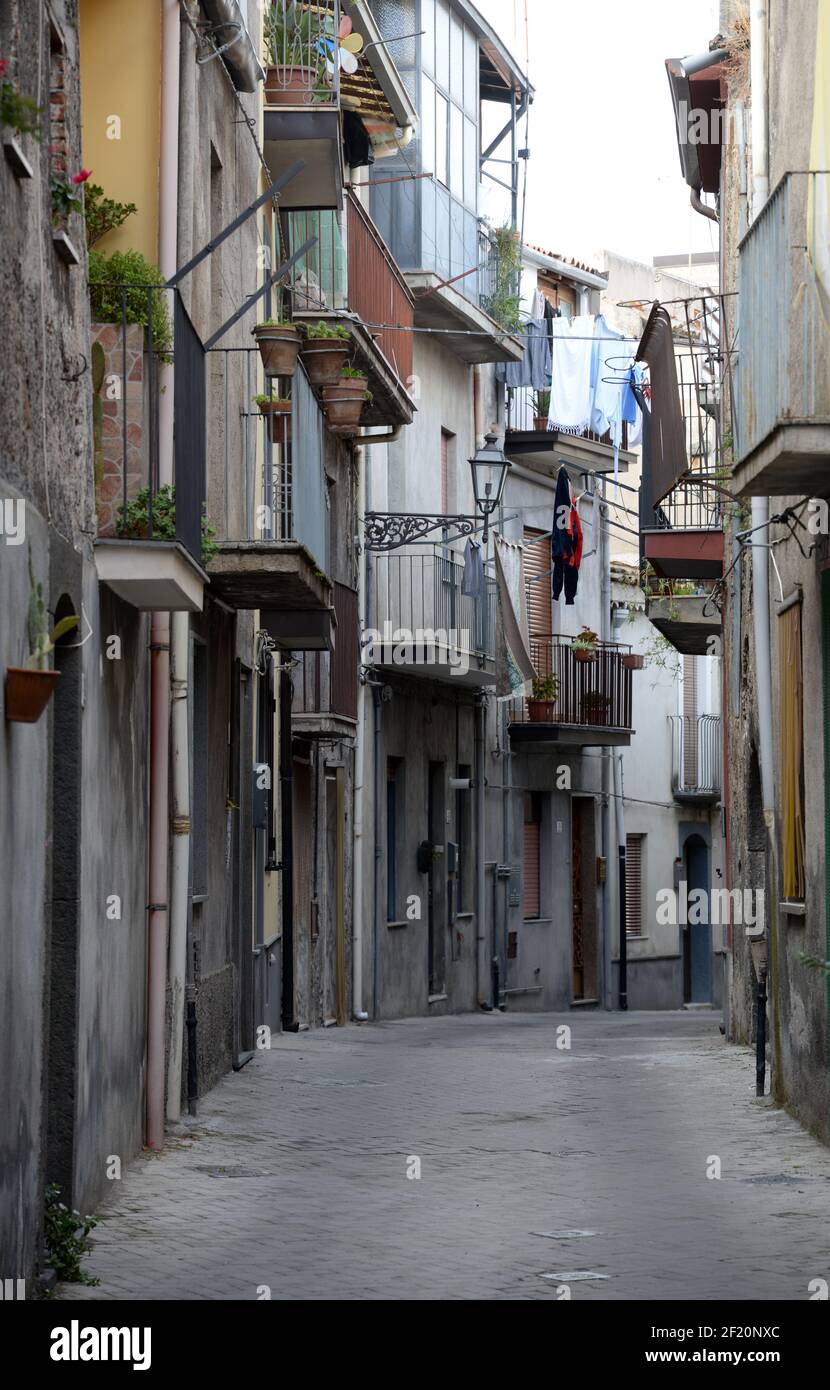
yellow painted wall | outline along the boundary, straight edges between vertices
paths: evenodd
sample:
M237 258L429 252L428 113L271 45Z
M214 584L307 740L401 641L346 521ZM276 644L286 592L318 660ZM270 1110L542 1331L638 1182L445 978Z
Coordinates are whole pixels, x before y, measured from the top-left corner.
M138 249L151 263L158 263L158 187L161 79L161 0L80 0L80 48L83 163L92 173L91 182L101 185L107 197L137 204L137 213L95 245L99 251ZM113 116L120 120L120 138L109 137L114 130Z

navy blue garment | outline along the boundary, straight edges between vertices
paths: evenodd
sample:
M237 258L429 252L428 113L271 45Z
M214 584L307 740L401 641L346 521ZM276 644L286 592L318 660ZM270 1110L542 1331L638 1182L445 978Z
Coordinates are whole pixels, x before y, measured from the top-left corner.
M557 476L551 543L552 577L552 598L558 600L563 588L565 573L565 562L571 553L571 540L567 528L571 505L570 484L566 468L562 465Z

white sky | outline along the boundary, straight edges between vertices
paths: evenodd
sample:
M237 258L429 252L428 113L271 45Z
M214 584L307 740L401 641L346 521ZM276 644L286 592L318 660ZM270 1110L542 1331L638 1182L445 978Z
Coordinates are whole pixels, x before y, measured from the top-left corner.
M717 249L716 225L689 208L689 190L681 176L665 59L703 52L718 32L718 0L527 0L530 46L529 76L536 92L530 115L525 240L595 264L598 251L607 248L650 264L653 255ZM474 0L478 8L522 65L526 64L525 0ZM518 144L525 144L523 123Z

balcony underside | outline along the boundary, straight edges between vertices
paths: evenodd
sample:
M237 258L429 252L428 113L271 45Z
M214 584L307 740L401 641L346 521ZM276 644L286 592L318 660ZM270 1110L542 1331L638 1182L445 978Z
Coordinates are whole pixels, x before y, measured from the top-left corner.
M645 557L650 563L657 576L668 579L715 579L720 577L723 571L724 539L722 530L708 529L660 529L644 532Z
M633 730L602 725L572 725L542 722L516 721L509 724L509 735L514 744L529 745L574 747L611 746L630 746Z
M555 475L562 463L576 474L586 468L599 473L614 473L614 447L592 439L551 431L511 431L505 433L504 452L512 460L547 475ZM635 456L631 451L619 450L618 467L620 474L624 474L635 461Z
M330 581L320 571L310 552L296 541L251 541L247 542L222 542L209 564L208 570L213 590L223 602L236 609L274 609L307 613L315 610L329 612L332 602Z
M720 789L712 789L676 788L672 791L674 800L680 804L696 806L710 806L719 802L721 794Z
M830 496L830 418L783 420L757 445L734 465L733 480L735 493L740 496Z
M379 644L373 647L373 664L382 669L390 670L400 675L413 676L423 679L448 683L457 687L476 688L496 684L495 661L490 657L481 658L438 643L424 652L411 652L404 650L407 644Z
M295 107L281 105L266 108L264 114L264 151L266 163L273 179L278 179L297 159L303 159L305 166L280 193L281 210L340 208L343 195L343 169L341 147L340 113L337 108L317 105Z
M172 541L100 539L95 541L95 560L98 578L127 603L140 611L202 611L204 586L208 578L181 543Z
M311 740L330 740L340 742L350 742L356 739L357 721L350 717L330 712L314 713L305 712L299 713L293 712L292 717L292 731L296 736Z
M415 297L414 317L416 327L440 330L440 341L459 358L469 363L520 362L525 348L518 338L506 334L493 319L454 286L442 284L441 278L433 272L419 272L406 273L406 280Z
M356 316L342 313L312 312L295 315L295 321L316 323L322 320L333 324L338 323L348 327L352 338L351 363L364 372L368 379L368 386L372 399L364 405L360 423L361 427L389 427L412 424L415 406L403 384L370 333Z
M722 620L712 601L704 597L693 596L648 599L647 616L652 623L679 653L686 655L713 655L715 650L713 643L720 640L722 631Z

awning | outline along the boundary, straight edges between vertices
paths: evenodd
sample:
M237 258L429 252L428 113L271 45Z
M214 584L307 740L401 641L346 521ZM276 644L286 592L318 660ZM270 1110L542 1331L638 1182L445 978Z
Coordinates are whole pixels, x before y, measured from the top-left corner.
M719 193L723 133L722 122L725 105L725 60L729 57L727 49L716 49L699 56L680 59L667 59L665 63L673 101L681 167L685 181L695 192Z
M669 314L663 306L655 304L648 318L635 358L647 363L650 369L651 401L650 429L649 433L651 459L652 505L657 504L670 493L688 469L685 440L685 429L681 408L672 325Z

